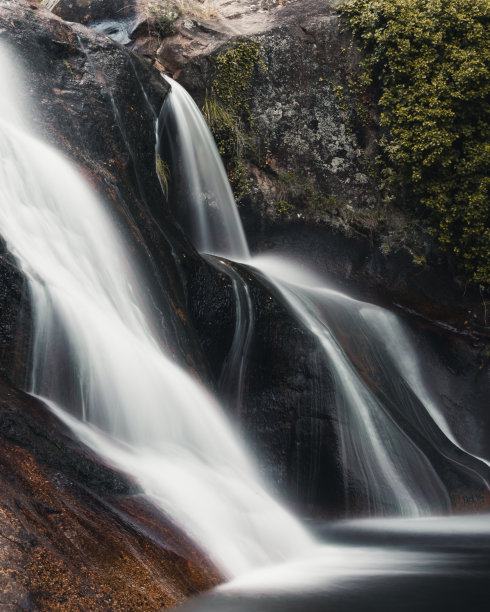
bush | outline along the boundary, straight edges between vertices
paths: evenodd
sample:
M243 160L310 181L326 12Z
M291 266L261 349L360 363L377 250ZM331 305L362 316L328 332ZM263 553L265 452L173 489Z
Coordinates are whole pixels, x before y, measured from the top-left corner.
M366 56L365 64L366 78L375 84L380 92L381 124L385 133L380 141L382 153L381 160L384 188L391 194L401 194L406 204L414 207L426 217L431 231L444 249L453 254L470 279L481 284L490 284L490 94L490 0L353 0L342 6L341 11L354 33L362 42Z

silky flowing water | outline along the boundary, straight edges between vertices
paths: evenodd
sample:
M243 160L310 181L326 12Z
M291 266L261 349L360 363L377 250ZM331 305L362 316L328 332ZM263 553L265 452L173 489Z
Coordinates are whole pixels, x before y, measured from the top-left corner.
M42 399L88 445L109 462L134 476L150 499L196 540L228 577L240 577L225 588L229 592L261 593L277 584L278 590L312 588L326 581L335 584L353 575L419 574L446 562L443 553L349 547L332 541L332 534L316 539L271 496L216 399L168 356L165 348L154 337L137 270L112 223L110 215L66 159L43 142L18 112L9 60L2 49L0 71L5 88L0 101L0 228L7 247L28 279L35 324L32 377L29 391ZM427 428L429 441L441 438L461 451L458 461L487 480L488 466L477 458L466 456L424 386L407 340L393 315L310 282L295 264L272 258L251 258L227 178L211 137L196 106L178 84L174 83L160 116L158 151L170 147L171 198L183 207L175 216L200 252L220 257L219 266L228 266L225 258L237 260L265 274L299 321L318 338L332 370L339 400L337 408L345 486L363 486L369 510L375 516L388 513L415 517L449 509L446 489L425 455L360 376L335 333L336 326L352 323L371 335L378 349L380 371L393 359L387 337L392 335L410 357L388 369L403 379L419 402L404 400L403 410L419 410L413 421L420 421L420 404L425 412L420 427ZM253 323L251 300L239 276L231 273L239 311L230 360L222 382L232 400L239 403ZM232 610L234 605L227 598L196 609ZM283 599L281 610L290 609Z
M271 256L250 256L243 229L228 181L213 139L198 108L182 86L167 78L172 87L160 114L158 151L168 159L173 186L170 195L170 203L179 222L199 251L246 263L261 272L276 289L283 302L294 312L295 318L314 334L322 346L333 374L336 392L338 430L346 490L353 485L366 499L368 513L372 515L422 516L449 510L450 500L445 487L424 453L412 440L400 425L393 410L377 397L344 350L335 332L347 332L350 337L362 336L368 339L369 359L374 362L385 387L395 376L404 383L404 388L390 388L391 400L424 437L443 439L456 449L446 454L445 460L478 474L483 486L488 487L490 476L487 463L467 454L455 440L442 414L425 389L412 349L395 315L328 288L322 279L290 260ZM253 322L253 312L244 317L246 306L234 272L230 269L230 275L234 280L239 328L236 333L229 361L239 363L243 372L244 339ZM226 246L222 235L226 227ZM222 269L223 262L216 264Z
M230 426L217 402L192 377L170 360L151 334L138 275L103 206L68 162L58 153L35 137L26 123L9 113L16 103L7 96L17 88L9 83L4 92L0 122L0 222L5 243L28 279L35 319L32 383L29 391L41 398L95 451L137 478L146 493L192 537L197 540L226 575L233 576L260 565L287 558L312 545L312 539L304 528L267 493L250 458Z

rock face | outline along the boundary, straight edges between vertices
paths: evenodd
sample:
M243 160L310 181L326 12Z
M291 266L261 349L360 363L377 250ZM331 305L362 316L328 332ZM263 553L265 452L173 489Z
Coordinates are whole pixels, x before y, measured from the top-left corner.
M359 216L375 216L378 202L376 185L370 175L369 159L374 151L375 125L372 108L363 100L359 77L359 57L348 35L343 33L331 2L307 1L300 4L293 2L268 10L244 12L210 22L189 19L176 22L176 34L164 40L157 53L160 64L179 75L179 79L202 105L205 92L222 91L228 86L219 80L228 76L220 72L219 58L238 45L257 45L258 57L250 78L238 67L234 76L247 94L241 109L244 128L254 140L253 151L244 151L249 173L253 178L250 197L244 199L243 208L253 207L253 214L273 219L291 215L312 221L320 217L325 222L337 217L342 221L341 209L352 207L366 210ZM237 8L237 3L228 3Z
M48 0L43 4L54 13L66 21L85 24L95 23L99 21L106 20L109 16L110 20L118 18L132 17L136 14L137 8L136 9L137 1L125 0L71 0L67 2L63 0Z

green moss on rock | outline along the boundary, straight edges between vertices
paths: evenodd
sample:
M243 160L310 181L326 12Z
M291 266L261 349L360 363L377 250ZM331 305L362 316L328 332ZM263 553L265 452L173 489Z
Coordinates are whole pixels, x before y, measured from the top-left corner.
M381 122L386 132L380 142L384 185L387 194L402 193L406 204L422 212L433 234L445 250L453 254L468 277L476 283L490 284L490 173L490 0L353 0L344 5L341 10L355 34L362 42L366 55L366 75L380 86Z
M250 193L245 160L253 151L256 141L254 130L253 119L250 109L250 92L253 74L258 65L266 69L262 56L263 51L261 45L255 41L242 41L235 44L216 58L215 71L210 93L206 98L203 108L203 113L216 141L218 149L225 161L235 197L239 201Z

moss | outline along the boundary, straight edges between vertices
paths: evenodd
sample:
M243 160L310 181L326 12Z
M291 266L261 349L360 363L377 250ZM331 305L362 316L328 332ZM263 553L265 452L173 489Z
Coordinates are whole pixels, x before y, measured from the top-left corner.
M74 76L74 73L71 64L66 60L64 60L64 64L67 69L72 76Z
M334 214L342 204L338 199L330 195L326 195L313 187L311 181L306 177L294 172L289 171L284 173L280 172L276 173L277 191L280 200L289 202L294 209L316 212L330 213Z
M216 58L214 76L202 110L215 139L219 151L225 162L235 197L239 201L251 192L245 159L254 155L256 148L257 137L250 108L250 91L254 70L259 66L266 69L263 59L263 51L261 45L254 41L243 41L235 44Z
M441 247L454 256L469 279L477 283L490 284L490 181L488 177L490 164L490 6L490 0L353 0L342 7L341 11L364 48L366 76L380 89L381 123L385 133L380 141L382 186L388 199L401 195L406 206L422 216Z
M242 201L247 196L251 194L251 188L246 164L241 158L234 158L230 168L228 172L230 183L232 187L235 198L238 202Z
M252 127L253 121L250 110L250 90L253 73L258 64L266 70L262 55L263 51L261 45L254 41L243 41L236 44L218 57L216 61L216 73L213 82L213 91L216 96L234 115L239 116L247 122L248 127Z
M161 156L157 154L156 161L156 167L157 175L159 179L163 192L166 199L168 196L168 191L170 179L170 169L167 163L163 160Z
M274 210L274 214L279 215L277 216L290 215L295 212L295 207L290 203L285 200L280 200L278 201L274 201L271 203Z

